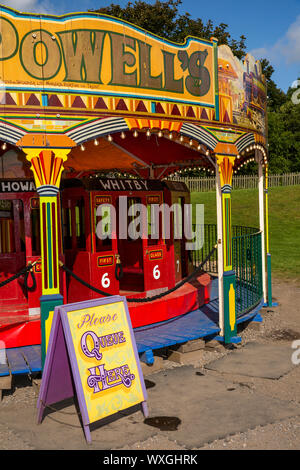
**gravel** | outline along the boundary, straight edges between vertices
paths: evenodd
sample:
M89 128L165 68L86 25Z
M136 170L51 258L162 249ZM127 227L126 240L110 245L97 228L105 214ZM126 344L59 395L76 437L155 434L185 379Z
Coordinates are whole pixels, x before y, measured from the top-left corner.
M273 283L273 294L279 303L278 307L262 308L263 323L255 330L251 324L242 327L238 333L242 338L242 344L252 341L267 343L285 342L290 345L294 340L300 339L300 321L298 307L300 303L300 288L298 283L277 281ZM227 438L208 443L200 449L205 450L296 450L300 449L300 417L293 417L286 420L250 429L245 432L227 436ZM13 406L16 411L16 419L18 419L17 410L19 406L35 407L40 381L38 377L33 383L26 377L14 379L14 387L12 391L3 391L3 401L0 404L0 450L30 450L35 449L29 436L17 433L1 421L1 409ZM270 397L274 397L300 405L300 367L295 367L290 373L277 380L262 379L250 377L227 376L223 379L242 388L249 393L255 391ZM186 450L175 441L165 436L162 431L142 442L138 441L134 445L124 447L119 450ZM191 359L191 364L208 374L217 374L216 372L204 370L206 364L231 352L230 348L221 347L215 350L202 349L195 360ZM181 367L181 365L165 359L162 367L167 368ZM155 373L148 378L155 380ZM233 347L243 347L237 345Z

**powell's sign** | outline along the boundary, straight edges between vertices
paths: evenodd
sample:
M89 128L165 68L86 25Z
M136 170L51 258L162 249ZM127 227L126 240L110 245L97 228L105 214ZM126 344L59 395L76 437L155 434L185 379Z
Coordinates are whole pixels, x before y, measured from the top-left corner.
M2 63L2 80L5 84L42 85L51 88L83 89L87 93L96 90L107 94L160 99L171 99L175 101L215 106L215 86L216 42L188 38L185 44L179 45L158 38L142 30L113 18L92 14L77 14L59 18L55 17L25 15L0 7L0 59Z

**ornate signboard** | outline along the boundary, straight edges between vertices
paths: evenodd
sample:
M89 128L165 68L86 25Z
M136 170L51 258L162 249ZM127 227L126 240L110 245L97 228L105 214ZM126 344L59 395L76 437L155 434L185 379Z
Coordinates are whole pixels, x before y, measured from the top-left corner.
M91 13L71 15L67 17L22 16L11 10L3 9L0 20L1 41L0 50L2 65L2 79L8 84L18 85L19 83L43 87L45 94L44 98L45 104L51 97L51 90L55 95L57 87L65 86L65 90L59 88L59 93L77 88L92 96L94 89L107 95L156 99L168 97L177 102L202 104L211 107L215 107L215 61L213 41L189 38L181 45L171 43L129 24L122 22L116 18Z
M40 423L45 407L76 395L83 421L84 430L87 441L91 441L89 425L108 416L138 404L142 403L144 414L147 415L146 392L135 342L125 297L116 296L112 297L62 306L55 309L38 404Z

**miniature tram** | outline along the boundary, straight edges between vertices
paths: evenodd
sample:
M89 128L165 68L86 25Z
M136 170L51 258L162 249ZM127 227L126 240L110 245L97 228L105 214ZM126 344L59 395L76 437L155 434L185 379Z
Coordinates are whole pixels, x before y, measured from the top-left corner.
M182 206L190 203L190 194L185 184L181 182L150 180L103 178L66 179L62 181L58 207L59 213L58 234L59 260L80 279L85 280L83 284L60 268L59 285L65 304L101 297L91 286L110 295L122 295L130 299L148 298L167 291L193 271L193 266L183 238L176 240L174 225L182 232L184 221L183 217L176 217L176 212L171 213L171 229L168 238L164 236L164 214L161 210L159 220L151 220L151 206L164 204ZM34 324L39 322L42 283L40 225L40 207L33 181L25 180L1 180L0 185L0 262L1 266L0 283L10 278L30 263L34 265L34 285L31 279L26 283L23 275L2 288L0 304L0 331L12 328L21 320ZM152 302L130 302L129 309L133 328L149 325L176 317L198 308L209 300L210 276L206 273L199 273L196 288L190 282L174 292ZM122 237L119 221L120 209L126 214L126 228L130 223L130 207L133 203L141 204L147 209L147 226L142 236L132 238L127 232ZM104 214L107 218L107 223L102 225L102 231L111 224L112 214L106 213L115 208L116 227L111 230L110 237L97 236L98 219ZM23 338L18 336L17 345L40 343L39 328L34 328L35 333ZM156 221L160 223L153 229L157 234L155 238L151 237L150 229Z

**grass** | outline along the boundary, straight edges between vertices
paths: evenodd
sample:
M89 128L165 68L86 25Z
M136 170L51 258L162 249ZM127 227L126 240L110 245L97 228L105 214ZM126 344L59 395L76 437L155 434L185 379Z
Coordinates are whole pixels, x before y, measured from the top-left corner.
M272 272L274 277L279 278L293 278L300 282L300 186L289 186L285 187L275 187L269 189L269 229L270 251L272 258ZM258 189L250 189L248 190L234 190L232 193L232 221L233 225L241 225L259 227ZM204 215L205 223L216 223L216 192L196 193L192 193L192 203L204 204Z

